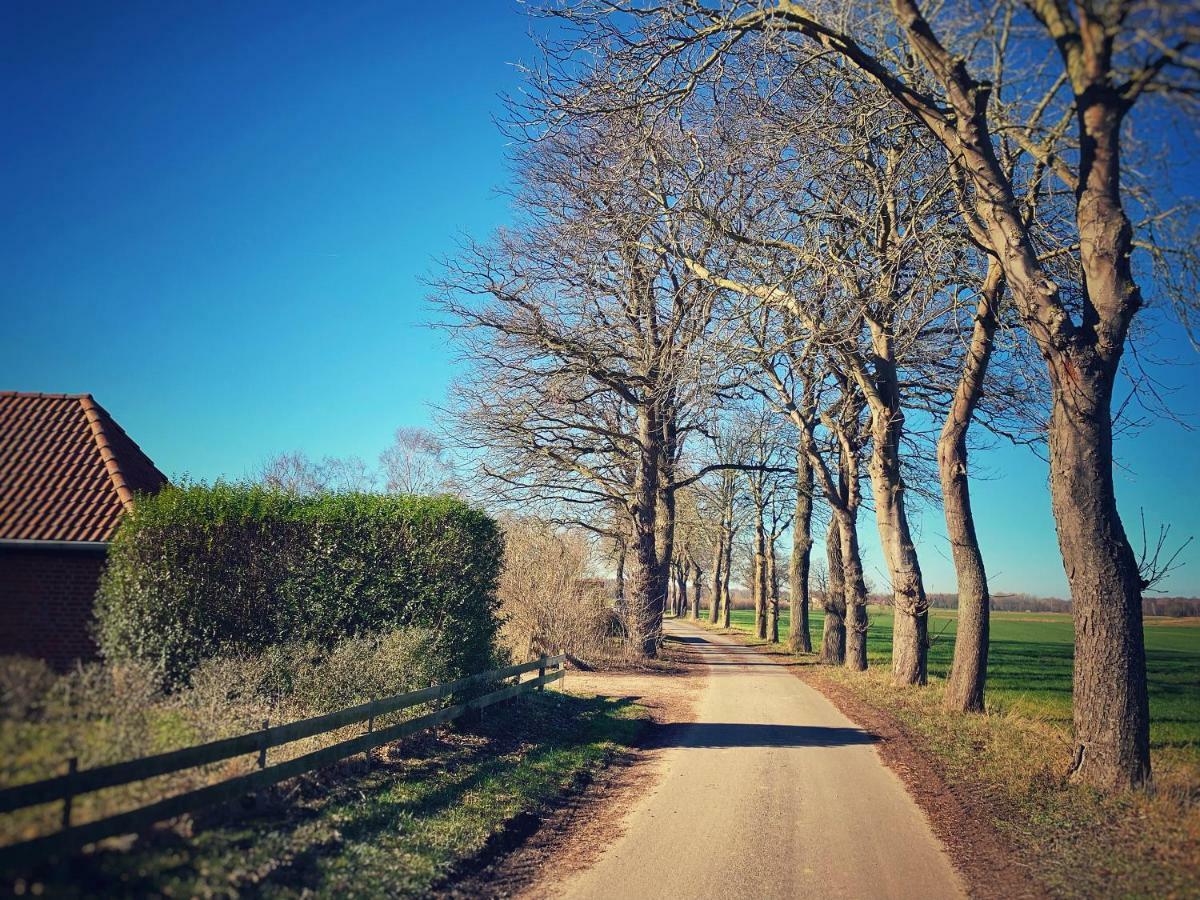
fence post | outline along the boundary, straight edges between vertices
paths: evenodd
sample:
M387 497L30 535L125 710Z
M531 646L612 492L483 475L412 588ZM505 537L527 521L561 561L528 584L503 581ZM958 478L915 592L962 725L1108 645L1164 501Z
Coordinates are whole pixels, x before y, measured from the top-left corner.
M263 720L261 745L258 758L258 766L261 770L266 767L269 722L269 718Z
M73 801L74 779L78 766L77 767L78 760L76 756L73 756L68 759L67 764L68 790L63 800L62 819L61 825L64 830L70 828L70 823Z
M539 679L544 678L546 674L546 669L547 657L543 654L539 660L540 663L538 671L538 675ZM545 684L539 684L537 688L538 692L544 692L545 688Z
M371 711L368 718L367 729L367 734L373 733L373 726L375 715L376 700L371 700ZM366 767L370 769L372 763L371 746L364 751Z

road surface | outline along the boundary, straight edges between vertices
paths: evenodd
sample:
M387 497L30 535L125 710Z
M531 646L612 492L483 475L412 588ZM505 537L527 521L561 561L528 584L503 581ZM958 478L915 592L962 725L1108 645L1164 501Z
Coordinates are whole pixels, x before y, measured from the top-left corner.
M697 703L695 722L658 725L665 743L657 785L640 798L626 815L624 832L593 864L561 885L562 896L577 900L708 898L955 898L965 896L963 886L925 818L900 781L878 758L871 735L857 727L820 694L770 657L687 623L668 622L668 632L691 645L706 663L708 675Z

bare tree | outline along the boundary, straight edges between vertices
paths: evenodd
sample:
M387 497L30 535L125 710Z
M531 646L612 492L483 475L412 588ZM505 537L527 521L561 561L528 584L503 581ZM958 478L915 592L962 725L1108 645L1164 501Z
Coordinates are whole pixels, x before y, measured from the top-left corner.
M377 474L359 457L325 457L319 462L311 460L302 450L288 453L280 453L268 459L260 469L258 479L269 486L286 491L301 494L312 494L330 491L343 492L369 492L377 487Z
M396 429L392 444L380 453L379 461L385 477L387 492L420 495L429 495L447 492L451 489L454 468L444 444L433 432L423 428L403 426Z
M270 487L297 494L313 494L328 489L329 485L325 474L318 463L313 462L303 451L278 453L267 459L262 465L258 474L258 480Z
M436 299L446 313L451 331L475 367L456 387L455 414L464 448L479 451L479 470L503 499L518 502L616 505L625 511L633 566L625 589L632 639L649 656L657 652L674 551L675 491L704 474L679 475L679 461L705 382L700 353L717 293L648 247L661 243L662 210L646 201L646 186L628 181L629 171L640 171L654 184L658 177L638 123L617 119L600 129L565 132L524 148L521 205L526 217L519 231L500 233L490 245L469 247L448 269Z
M629 34L628 16L613 17L608 2L583 3L568 10L577 22L600 23L602 34L621 33L616 47L629 82L639 80L661 95L686 93L748 35L803 36L877 84L944 147L946 177L962 191L962 214L974 238L998 264L1021 320L1044 358L1051 405L1049 435L1051 498L1077 628L1073 699L1076 749L1071 771L1078 779L1100 786L1133 788L1150 781L1149 724L1141 618L1142 578L1115 503L1112 474L1112 393L1134 317L1145 302L1133 269L1137 244L1123 189L1123 128L1133 110L1150 98L1196 96L1200 62L1196 56L1194 2L1014 0L996 4L985 13L968 4L946 3L927 13L916 0L891 0L881 21L873 5L731 2L714 5L675 0L645 8L643 21ZM1066 289L1040 254L1037 221L1025 209L1002 157L1012 151L1038 161L1065 188L1076 235L1070 251L1078 264L1078 279ZM1005 85L1037 88L1025 104L1001 97ZM1000 43L978 40L981 17L1005 36ZM607 97L586 96L575 103L606 103Z

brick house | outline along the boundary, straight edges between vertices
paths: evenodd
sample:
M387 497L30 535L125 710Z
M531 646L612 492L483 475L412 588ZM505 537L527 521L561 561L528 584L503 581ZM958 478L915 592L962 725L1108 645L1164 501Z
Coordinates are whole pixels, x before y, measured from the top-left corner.
M40 657L60 669L96 653L90 629L95 595L108 544L124 511L132 505L136 494L157 492L168 480L90 394L0 393L0 654Z

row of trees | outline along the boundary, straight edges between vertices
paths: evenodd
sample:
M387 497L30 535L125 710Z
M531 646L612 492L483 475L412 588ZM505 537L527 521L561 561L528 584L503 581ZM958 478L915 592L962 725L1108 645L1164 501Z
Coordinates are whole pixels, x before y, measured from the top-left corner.
M448 260L435 299L470 368L449 404L461 444L478 452L479 476L500 499L589 530L614 548L630 640L654 655L672 578L679 597L708 570L715 619L733 567L735 521L747 514L752 535L749 576L761 635L777 633L780 574L774 547L787 532L793 647L810 650L807 615L815 526L825 521L824 661L866 668L866 587L859 543L860 511L873 510L894 609L892 672L898 685L926 682L929 601L909 517L914 491L940 498L958 580L959 624L945 702L964 713L984 708L990 597L970 504L969 455L981 432L1048 446L1051 499L1076 622L1073 772L1094 785L1131 787L1151 777L1140 595L1161 571L1139 564L1117 513L1112 479L1113 393L1121 379L1141 383L1121 364L1147 298L1185 315L1193 295L1192 207L1153 179L1165 155L1132 139L1130 113L1158 99L1188 104L1198 88L1200 20L1194 6L1119 0L952 2L927 15L914 0L862 4L669 0L646 6L579 0L543 10L556 20L525 94L509 108L516 174L514 226ZM1159 104L1146 117L1161 124L1173 108Z

